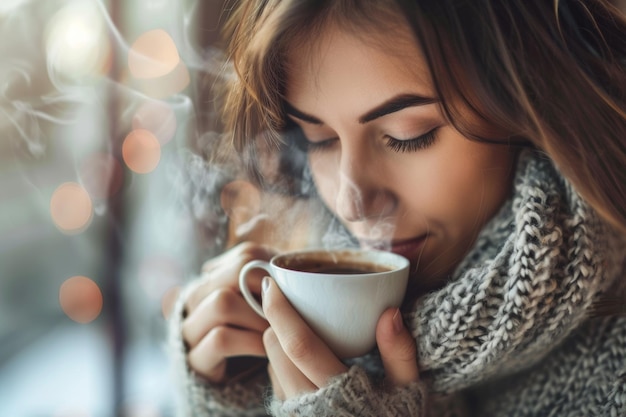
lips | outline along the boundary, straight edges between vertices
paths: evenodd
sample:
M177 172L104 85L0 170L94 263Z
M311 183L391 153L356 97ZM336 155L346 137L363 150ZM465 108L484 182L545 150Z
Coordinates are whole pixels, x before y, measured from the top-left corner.
M364 239L358 239L362 247L374 249L385 250L401 255L409 259L411 259L415 257L418 251L422 249L428 235L422 235L414 238L390 241L379 241Z

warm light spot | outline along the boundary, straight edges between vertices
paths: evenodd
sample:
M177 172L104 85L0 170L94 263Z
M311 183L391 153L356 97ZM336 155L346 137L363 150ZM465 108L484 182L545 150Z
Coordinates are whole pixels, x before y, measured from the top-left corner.
M134 86L140 91L146 95L158 99L166 98L181 92L190 84L190 77L189 70L181 60L175 69L166 75L159 78L149 79L135 79Z
M92 280L83 276L75 276L66 280L61 286L59 292L59 302L64 313L71 319L79 323L86 324L96 319L102 310L103 300L102 294L97 284Z
M117 193L121 188L123 181L123 171L121 165L115 157L109 153L97 152L84 159L80 168L80 177L83 185L91 197L95 199L105 199Z
M133 77L141 79L148 79L161 77L169 73L176 68L179 63L180 59L177 48L173 40L168 33L161 29L149 31L144 33L136 40L129 51L128 60L128 66Z
M66 233L78 233L85 229L91 221L93 213L93 206L91 198L85 189L77 183L69 182L61 185L55 190L51 198L50 205L50 212L54 223L60 230Z
M181 289L179 286L175 286L166 291L162 298L161 303L163 318L168 319L172 311Z
M54 70L63 75L74 78L103 73L110 60L111 47L102 15L97 7L91 2L83 2L75 1L70 3L55 14L48 24L45 36L46 54L49 69Z
M132 122L133 129L144 129L153 133L159 141L162 146L172 139L176 133L177 123L176 117L172 107L165 102L158 100L149 100L142 104L136 112Z
M153 171L157 166L160 160L161 152L159 140L150 131L143 129L134 129L125 139L122 146L122 153L124 161L131 170L137 173L144 174Z

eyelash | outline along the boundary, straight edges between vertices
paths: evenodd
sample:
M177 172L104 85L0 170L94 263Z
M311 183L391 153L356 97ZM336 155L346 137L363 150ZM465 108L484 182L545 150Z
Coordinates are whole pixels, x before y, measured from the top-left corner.
M402 153L407 153L414 152L425 149L431 146L435 142L437 128L435 128L418 137L406 140L401 140L388 136L386 137L387 141L386 146L395 152Z
M410 153L425 149L432 145L435 141L437 128L434 128L426 133L415 138L404 140L397 139L390 136L385 136L386 142L386 146L393 151L399 153ZM306 151L311 152L315 152L327 150L335 144L336 138L329 139L318 142L312 142L308 140L303 136L303 144Z

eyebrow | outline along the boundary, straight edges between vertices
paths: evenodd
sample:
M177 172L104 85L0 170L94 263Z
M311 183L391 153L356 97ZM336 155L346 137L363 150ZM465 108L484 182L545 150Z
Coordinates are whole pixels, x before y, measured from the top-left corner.
M379 105L358 118L359 124L364 124L386 115L411 107L426 105L438 102L437 98L423 96L412 94L404 94L395 96ZM309 123L319 125L324 124L323 121L316 117L299 110L289 103L285 101L285 109L287 114Z

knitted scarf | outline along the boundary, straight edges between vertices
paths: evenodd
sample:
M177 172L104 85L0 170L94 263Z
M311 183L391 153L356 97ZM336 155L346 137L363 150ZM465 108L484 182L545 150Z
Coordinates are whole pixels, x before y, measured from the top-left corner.
M420 299L406 310L405 318L418 344L420 369L423 375L431 380L433 389L439 392L457 391L496 374L505 375L536 364L586 319L591 303L610 286L622 269L625 251L623 241L608 230L596 215L558 174L549 159L534 151L524 151L520 157L514 184L514 195L480 233L473 248L453 274L449 283L439 290Z

